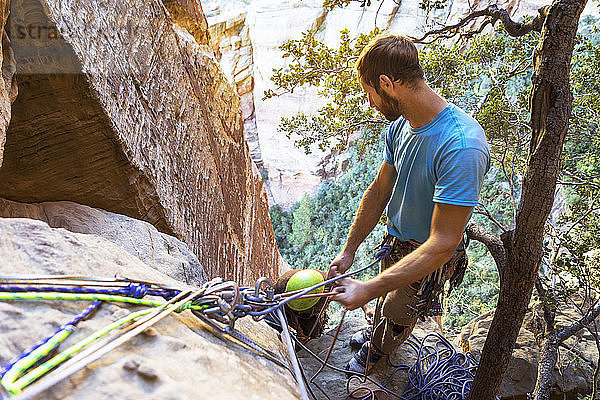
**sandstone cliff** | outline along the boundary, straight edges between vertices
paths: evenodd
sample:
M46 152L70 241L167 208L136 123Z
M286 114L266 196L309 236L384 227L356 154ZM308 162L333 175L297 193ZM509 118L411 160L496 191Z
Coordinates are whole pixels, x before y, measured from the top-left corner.
M250 153L253 160L260 169L264 168L256 123L256 117L254 101L254 85L253 50L249 34L249 27L246 23L246 13L241 13L234 17L225 19L219 18L212 18L209 29L213 50L218 56L222 68L231 81L240 97L242 113L244 120L244 131L247 142L250 148Z
M188 244L210 276L221 276L248 283L260 276L275 277L278 273L280 262L268 216L267 201L260 175L252 162L244 139L239 97L228 83L209 46L205 19L198 0L146 1L142 0L71 2L55 0L13 0L9 22L11 46L15 55L20 93L13 105L11 122L6 134L4 164L0 170L0 196L14 201L31 202L68 200L145 220L164 233L173 234Z
M16 67L15 64L14 55L10 46L10 40L8 34L4 28L8 19L9 11L9 0L0 0L0 34L2 38L0 45L0 66L2 74L2 79L0 79L0 168L3 163L3 156L6 137L6 130L10 121L11 111L11 103L15 100L18 90L14 76Z

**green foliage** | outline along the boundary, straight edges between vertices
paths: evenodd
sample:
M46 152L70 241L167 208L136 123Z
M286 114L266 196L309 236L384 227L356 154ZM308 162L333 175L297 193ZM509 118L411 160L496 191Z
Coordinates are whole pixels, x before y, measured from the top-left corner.
M588 311L600 297L600 216L596 213L589 213L586 218L579 221L575 224L572 223L573 212L562 216L562 221L571 221L567 230L558 232L552 242L554 246L549 253L550 264L541 277L548 290L545 297L541 299L551 309L556 311L561 303L568 303L577 308L582 315L586 315ZM575 298L580 301L571 301Z
M349 5L353 0L324 0L323 5L323 7L325 7L331 10L336 7L344 7ZM370 6L371 2L370 0L363 0L365 1L361 1L361 6Z
M600 115L600 98L598 94L600 90L600 24L588 17L583 23L572 62L572 67L571 81L574 95L572 116L570 122L570 128L564 150L563 164L564 180L569 183L570 206L576 217L598 207L598 198L600 194L600 138L598 134Z
M289 137L299 137L295 144L299 147L303 147L306 153L310 153L312 145L316 143L321 150L333 148L347 148L350 136L360 130L365 131L367 138L377 137L386 122L372 110L365 106L365 96L357 79L354 63L365 46L379 31L375 30L368 34L361 34L351 39L348 29L340 32L340 44L337 49L333 49L315 38L314 31L303 32L300 40L290 40L279 48L284 52L283 57L291 60L286 68L274 69L271 80L275 83L276 90L265 91L265 98L293 92L295 88L306 85L317 87L319 96L328 99L327 105L318 110L317 115L308 115L301 113L294 116L283 118L278 129Z
M270 212L280 253L293 268L312 268L327 270L330 263L342 248L363 194L376 175L382 161L381 152L372 152L361 158L356 150L353 149L349 167L346 173L336 181L323 183L314 196L306 196L299 202L292 206L289 212L284 211L277 205L271 208ZM363 266L373 261L373 250L379 243L385 231L383 226L379 225L358 250L355 259L355 266ZM377 271L370 271L372 276Z
M557 222L549 227L545 261L541 276L543 285L547 288L541 299L550 310L557 310L561 302L567 302L575 296L582 301L573 304L584 316L594 301L600 298L600 256L599 252L600 246L600 164L598 156L600 149L600 140L598 136L598 122L600 102L597 95L600 85L600 36L598 20L587 18L582 21L572 62L571 81L573 92L573 110L566 142L563 152L562 174L563 190L568 210Z
M337 7L344 7L348 6L352 2L359 3L361 7L366 7L371 6L373 0L324 0L323 5L327 9L331 10ZM419 8L427 13L427 15L433 11L444 9L448 4L448 0L421 0L419 3ZM396 4L400 5L402 0L393 0ZM379 2L382 2L386 0L376 0Z
M537 34L531 34L519 39L511 37L504 30L500 29L494 33L477 36L466 44L458 42L450 45L438 43L430 45L421 51L420 56L424 70L429 79L430 86L438 91L440 95L474 115L486 132L494 150L501 150L508 146L514 150L528 139L529 130L527 123L529 117L527 100L530 89L531 55L538 39Z
M464 325L480 315L493 310L497 304L499 289L499 276L487 249L481 243L472 243L468 250L469 259L469 264L461 285L456 288L444 301L444 307L443 324L445 329L450 336L457 335Z
M523 145L528 138L528 94L530 87L531 55L538 38L535 32L522 38L513 38L500 29L492 34L478 36L466 44L459 42L452 44L436 43L429 45L420 52L421 63L431 86L443 96L476 116L488 134L494 145L501 148L526 149ZM297 135L301 138L296 143L308 152L315 142L322 150L347 146L349 136L361 129L366 133L365 140L372 142L386 122L369 107L353 66L358 56L366 44L380 32L376 29L368 34L360 34L354 39L346 29L341 32L338 50L331 48L318 39L312 31L303 32L300 40L290 40L280 47L286 57L290 57L291 61L287 67L274 70L272 80L276 89L265 92L265 97L273 97L304 85L318 87L320 96L329 101L314 115L300 114L282 119L279 129L290 137ZM520 151L504 161L518 166L519 162L512 157L524 158L524 154Z
M323 5L323 7L327 8L331 10L336 7L344 7L348 6L351 2L355 2L360 4L361 7L366 7L371 6L372 2L372 0L324 0ZM400 0L394 0L397 2ZM381 0L376 0L379 1L383 1Z
M419 8L424 11L425 11L428 16L433 12L436 11L442 10L447 7L449 1L445 0L422 0L419 4Z

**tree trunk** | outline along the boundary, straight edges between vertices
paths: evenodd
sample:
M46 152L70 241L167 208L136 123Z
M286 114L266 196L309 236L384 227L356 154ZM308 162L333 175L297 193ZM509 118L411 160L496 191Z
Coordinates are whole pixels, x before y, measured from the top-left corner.
M555 0L551 6L543 26L538 45L534 55L534 71L532 79L531 112L532 135L528 160L528 166L523 179L523 189L514 231L507 232L502 238L506 249L507 262L503 276L497 308L483 349L479 367L469 396L469 400L492 400L496 396L508 363L530 299L543 251L542 247L544 227L554 201L554 196L562 149L572 108L572 96L569 83L571 58L579 19L587 0Z
M558 358L558 341L556 331L551 331L543 341L540 350L540 354L538 358L538 376L533 396L533 400L549 400L550 396L550 390L552 382L552 374Z
M600 314L600 302L598 302L590 309L578 320L565 327L559 331L555 329L554 320L554 313L550 311L547 307L544 307L545 317L548 332L540 345L540 349L536 386L534 392L533 400L548 400L550 397L550 393L552 374L558 358L558 347L565 341L587 326L595 337L597 346L600 351L600 344L597 333L595 320ZM598 367L597 365L594 376L594 381L593 400L597 400L596 384L598 376ZM593 323L594 331L588 327Z

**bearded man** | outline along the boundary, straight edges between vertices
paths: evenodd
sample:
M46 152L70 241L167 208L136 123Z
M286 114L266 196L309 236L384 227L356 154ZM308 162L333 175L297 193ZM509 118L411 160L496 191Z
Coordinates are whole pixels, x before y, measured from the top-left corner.
M358 77L371 105L392 123L386 135L384 160L376 177L364 194L343 249L330 265L328 278L346 272L352 265L357 248L376 225L387 205L388 236L386 240L394 249L382 262L378 276L365 281L346 278L338 282L333 298L349 310L361 307L371 300L378 298L370 341L365 342L347 366L348 370L361 374L384 355L389 355L409 336L418 318L442 313L439 302L446 280L453 286L461 282L466 265L465 247L462 242L464 229L478 200L479 193L490 164L489 149L483 129L475 120L458 107L449 103L432 90L425 81L415 45L406 37L390 35L377 38L364 49L357 63Z

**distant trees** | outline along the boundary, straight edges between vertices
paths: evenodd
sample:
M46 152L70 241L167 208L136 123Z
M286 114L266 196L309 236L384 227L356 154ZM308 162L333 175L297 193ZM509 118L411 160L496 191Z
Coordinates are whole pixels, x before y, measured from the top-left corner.
M313 268L327 270L331 261L337 254L344 243L356 210L364 192L375 176L381 161L376 152L367 153L360 156L353 148L349 167L340 179L322 184L318 191L312 196L306 196L287 212L276 205L271 208L270 212L280 253L294 268ZM383 225L379 225L359 249L355 261L356 265L363 266L373 261L373 249L379 244L385 231Z

